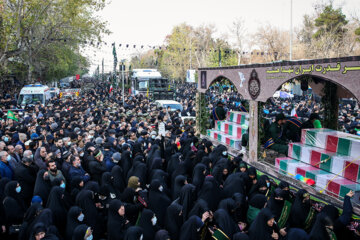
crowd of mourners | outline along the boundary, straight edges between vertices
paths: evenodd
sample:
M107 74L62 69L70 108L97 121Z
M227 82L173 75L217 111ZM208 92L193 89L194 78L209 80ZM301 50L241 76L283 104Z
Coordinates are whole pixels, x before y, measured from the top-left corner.
M321 119L323 115L324 110L322 106L321 98L315 94L309 95L311 96L305 94L304 96L295 95L291 98L270 98L263 106L263 117L267 119L271 122L275 120L277 114L282 113L286 116L289 117L296 115L299 120L303 122L307 121L312 113L317 113ZM244 101L241 95L237 93L236 89L231 85L223 87L219 84L214 84L207 93L208 98L210 103L215 107L216 103L220 101L223 103L226 110L241 111L248 111L248 103ZM339 131L341 131L353 134L360 135L360 110L358 102L353 99L341 99L339 106L338 125Z
M184 105L184 112L171 112L155 105L144 96L125 96L124 103L120 92L114 90L110 95L107 87L99 85L94 89L82 92L77 99L53 99L48 106L28 106L22 111L14 111L15 120L7 118L5 109L16 109L16 103L12 98L0 99L1 112L0 139L0 239L45 239L86 240L96 239L125 240L145 240L250 239L254 240L281 239L299 240L304 239L360 239L360 228L352 222L352 205L350 200L354 193L350 191L345 198L341 216L338 209L331 205L314 204L306 190L293 190L286 181L276 182L265 175L261 175L252 167L242 160L242 156L230 157L224 145L215 146L209 141L195 137L195 128L182 122L181 116L194 115L195 101L195 88L185 85L178 88L177 99Z

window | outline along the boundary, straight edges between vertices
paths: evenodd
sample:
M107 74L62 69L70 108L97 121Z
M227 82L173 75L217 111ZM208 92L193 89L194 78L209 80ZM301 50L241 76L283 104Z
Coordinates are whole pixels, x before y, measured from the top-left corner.
M148 89L148 81L139 81L138 84L138 90L143 91Z
M35 104L39 102L42 104L43 102L43 94L21 94L19 97L18 104L22 105L31 104Z

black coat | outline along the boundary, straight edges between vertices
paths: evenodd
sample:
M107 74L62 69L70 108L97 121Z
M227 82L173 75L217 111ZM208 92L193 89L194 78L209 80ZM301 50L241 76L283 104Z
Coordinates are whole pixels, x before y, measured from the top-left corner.
M82 224L83 223L78 220L79 215L82 213L82 209L81 208L77 206L72 206L74 207L71 207L67 215L66 232L66 240L71 240L72 238L72 236L76 227Z
M183 219L181 215L180 214L182 210L182 206L176 203L172 203L167 209L165 225L165 227L168 231L171 237L171 239L175 240L179 239L180 229L183 223Z
M125 216L120 216L118 212L122 205L123 206L125 205L119 200L112 200L109 207L109 211L107 227L108 236L108 240L112 240L123 239L126 231L126 220Z
M20 163L15 169L15 177L19 183L21 187L21 193L22 197L25 201L26 204L29 204L33 194L34 187L37 176L38 166L34 165L27 166L22 163Z
M163 192L164 190L160 191L158 187L162 186L160 181L158 180L153 180L151 183L150 187L149 196L149 208L154 212L157 217L159 226L164 226L166 211L167 207L171 204L171 201L169 197Z
M47 208L51 209L53 214L54 219L54 223L61 233L65 232L66 225L64 223L66 222L67 214L67 210L65 207L63 198L64 196L64 189L58 186L54 186L51 191L47 202Z
M89 162L89 170L92 180L97 181L99 183L101 183L102 174L107 171L106 165L105 161L100 162L96 160Z

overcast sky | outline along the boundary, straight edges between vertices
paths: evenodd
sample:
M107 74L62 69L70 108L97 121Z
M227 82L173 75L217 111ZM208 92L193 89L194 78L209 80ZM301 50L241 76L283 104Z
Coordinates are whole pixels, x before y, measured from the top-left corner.
M102 11L98 13L102 18L108 22L108 27L112 34L103 38L109 44L103 47L99 50L90 49L85 52L92 60L91 72L99 65L101 66L101 59L105 58L105 71L112 69L112 52L111 43L116 41L117 47L118 59L130 58L134 51L123 48L119 48L119 44L142 45L161 45L174 26L185 22L195 27L204 24L215 24L218 36L229 32L229 28L231 24L235 19L240 17L245 20L246 28L248 33L254 33L259 26L267 23L285 29L290 29L290 0L176 0L112 0L108 6ZM293 0L293 26L297 27L301 26L302 20L304 14L311 14L315 12L313 5L320 0ZM343 6L343 11L349 19L350 16L360 12L360 0L334 0L334 6Z

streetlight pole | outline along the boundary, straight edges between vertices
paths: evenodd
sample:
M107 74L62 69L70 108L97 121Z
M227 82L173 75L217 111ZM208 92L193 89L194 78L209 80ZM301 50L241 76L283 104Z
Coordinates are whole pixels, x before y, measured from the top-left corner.
M292 24L293 18L292 20L293 16L292 17L293 13L293 0L290 0L290 61L292 61L292 43L293 27L293 22Z
M192 42L191 33L190 35L190 49L189 47L190 55L190 71L192 68Z
M125 67L124 60L122 60L121 68L122 72L121 70L122 82L122 88L123 102L123 107L124 105L124 101L125 97L124 90L124 80L125 76L124 75Z

